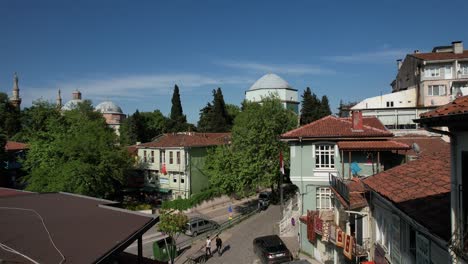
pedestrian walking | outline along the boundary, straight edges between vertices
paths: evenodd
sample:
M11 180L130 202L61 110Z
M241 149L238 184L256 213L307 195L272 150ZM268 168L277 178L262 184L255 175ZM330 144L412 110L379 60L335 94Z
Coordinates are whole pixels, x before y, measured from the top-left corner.
M216 245L217 251L219 256L221 256L222 252L222 241L220 237L218 236L220 235L216 235Z
M206 243L206 254L207 256L211 256L212 255L211 250L211 240L209 236L207 236Z

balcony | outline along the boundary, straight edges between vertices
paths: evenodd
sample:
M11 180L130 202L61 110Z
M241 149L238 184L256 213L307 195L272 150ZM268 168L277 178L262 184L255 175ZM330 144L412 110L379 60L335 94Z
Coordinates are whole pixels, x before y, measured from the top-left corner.
M330 173L329 175L329 179L330 185L335 191L339 193L342 198L347 202L349 203L349 190L347 185L344 179L338 174L334 175Z

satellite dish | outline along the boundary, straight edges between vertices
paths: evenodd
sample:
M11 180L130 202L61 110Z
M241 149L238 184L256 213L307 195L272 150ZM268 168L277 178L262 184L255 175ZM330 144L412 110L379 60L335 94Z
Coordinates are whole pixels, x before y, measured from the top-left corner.
M411 147L417 154L419 154L421 150L420 151L420 147L417 143L413 143Z

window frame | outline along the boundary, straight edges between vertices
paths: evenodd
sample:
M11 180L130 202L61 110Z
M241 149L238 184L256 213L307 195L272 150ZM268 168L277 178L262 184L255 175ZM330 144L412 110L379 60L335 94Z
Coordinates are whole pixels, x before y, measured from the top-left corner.
M436 66L427 66L424 71L425 77L440 77L440 67Z
M468 64L464 64L460 65L460 74L463 75L468 75Z
M146 164L147 160L147 152L145 149L143 152L143 160Z
M331 188L327 187L318 187L316 190L316 209L319 210L330 210L334 208L332 203L333 195Z
M316 143L314 152L315 164L315 169L335 169L335 145L333 144L325 143L323 144L317 144Z
M177 164L181 164L181 158L180 151L177 151L176 154L176 160Z
M429 96L446 96L447 94L446 86L445 85L437 84L435 85L428 85L427 94ZM437 88L438 94L434 94L435 88Z
M173 164L173 151L169 151L169 164Z
M151 163L154 163L154 150L151 150Z

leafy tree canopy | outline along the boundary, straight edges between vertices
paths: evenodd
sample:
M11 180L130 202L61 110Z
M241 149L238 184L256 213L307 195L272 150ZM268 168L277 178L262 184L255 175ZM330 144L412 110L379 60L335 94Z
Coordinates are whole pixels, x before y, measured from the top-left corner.
M21 128L20 117L20 113L10 102L7 94L0 92L0 128L6 136L8 138L10 138L16 134Z
M25 108L21 113L21 123L22 127L20 132L14 136L14 140L22 142L28 142L32 137L36 136L37 131L46 132L48 128L47 124L48 120L57 119L61 116L60 111L56 105L43 100L36 100L31 107Z
M200 110L200 119L198 123L198 130L202 132L225 132L229 131L232 125L232 120L228 113L222 92L220 87L216 90L213 90L213 99L212 103L208 103L204 108Z
M125 150L117 146L117 138L113 130L107 126L104 119L100 113L94 111L90 101L79 103L76 109L65 112L61 115L52 115L44 121L44 129L37 132L29 141L29 149L24 166L29 173L26 177L27 190L42 192L49 192L64 191L97 197L114 199L125 180L126 173L131 167L132 161Z
M132 145L138 142L149 142L155 137L167 131L168 119L158 110L151 112L140 112L137 110L134 114L128 117L122 124L120 128L120 140L122 145Z
M211 184L219 187L226 193L246 194L253 191L255 187L273 187L278 186L279 174L279 155L280 151L286 152L288 148L286 144L279 141L279 136L289 130L295 127L296 123L296 115L291 111L284 109L279 99L275 97L268 97L263 99L261 103L244 102L242 111L236 117L232 131L232 142L231 146L222 146L211 152L208 157L206 164Z
M179 235L185 231L188 221L188 217L184 214L180 212L175 212L169 209L162 209L160 212L160 221L158 227L160 231L166 234L171 237L170 241L172 242L168 250L172 253L175 248L175 243L176 239ZM171 259L171 263L174 263L175 254L169 254Z

